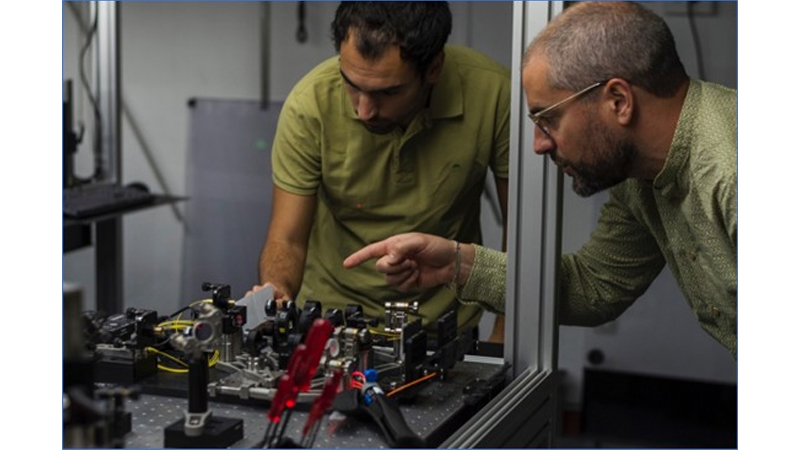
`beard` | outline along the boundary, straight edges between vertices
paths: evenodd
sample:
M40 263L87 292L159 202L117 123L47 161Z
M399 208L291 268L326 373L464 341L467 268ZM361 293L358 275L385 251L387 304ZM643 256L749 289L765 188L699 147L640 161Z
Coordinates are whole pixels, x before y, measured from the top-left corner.
M587 197L616 185L628 178L633 160L638 153L638 149L629 141L625 139L620 140L615 138L595 120L591 120L586 129L587 142L589 142L584 152L589 162L576 162L572 163L558 159L556 156L552 156L553 161L563 168L569 168L573 179L572 185L575 193L582 197Z
M386 122L370 124L366 123L362 121L362 125L371 133L379 135L383 135L388 134L398 128L398 124L391 122Z
M381 116L368 120L360 120L363 126L371 133L378 135L383 135L391 133L399 128L403 133L414 120L428 105L433 85L431 84L422 83L418 91L413 99L409 101L405 101L400 113L395 109L394 113L387 116ZM355 115L358 116L357 110Z

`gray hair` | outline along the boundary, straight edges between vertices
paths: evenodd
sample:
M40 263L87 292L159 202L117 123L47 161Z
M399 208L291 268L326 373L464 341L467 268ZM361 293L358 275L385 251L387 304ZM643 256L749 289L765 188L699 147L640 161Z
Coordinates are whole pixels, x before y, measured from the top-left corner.
M664 97L672 95L688 78L676 50L673 35L662 18L639 4L630 2L582 2L568 8L548 25L534 40L526 50L523 61L523 68L533 57L544 57L551 69L547 79L553 88L577 91L593 83L619 77L657 96Z

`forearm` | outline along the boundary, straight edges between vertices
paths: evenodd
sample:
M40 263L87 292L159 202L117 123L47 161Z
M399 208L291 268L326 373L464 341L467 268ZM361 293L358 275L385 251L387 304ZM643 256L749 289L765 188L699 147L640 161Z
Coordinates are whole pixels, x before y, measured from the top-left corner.
M281 292L291 298L295 298L302 283L306 252L305 247L284 242L274 241L268 241L262 251L259 262L259 276L260 284L271 283Z
M457 281L459 298L465 304L477 304L483 308L498 314L503 314L505 302L506 258L505 253L472 244L462 245L461 262Z

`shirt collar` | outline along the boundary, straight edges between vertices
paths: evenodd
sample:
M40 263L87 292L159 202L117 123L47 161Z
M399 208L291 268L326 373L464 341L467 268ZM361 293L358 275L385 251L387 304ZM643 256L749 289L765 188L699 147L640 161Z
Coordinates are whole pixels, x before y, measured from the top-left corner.
M464 110L464 102L462 85L460 76L456 63L447 57L446 48L445 49L445 61L438 81L432 91L432 95L430 105L432 119L439 119L456 117L462 115Z
M693 129L698 118L698 111L697 107L700 94L700 84L695 80L691 80L690 84L681 112L665 164L661 171L653 181L653 187L667 197L672 197L680 194L681 189L678 183L682 170L686 165L693 142L691 130Z

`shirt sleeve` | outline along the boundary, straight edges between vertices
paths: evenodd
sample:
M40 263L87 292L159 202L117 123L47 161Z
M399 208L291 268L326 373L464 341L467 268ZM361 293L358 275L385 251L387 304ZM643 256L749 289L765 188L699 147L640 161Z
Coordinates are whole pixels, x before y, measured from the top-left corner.
M665 265L665 260L655 239L645 227L639 223L626 206L625 193L611 188L611 198L603 207L598 223L590 239L576 254L563 256L561 263L561 286L559 312L559 323L567 325L596 326L615 319L627 309L637 298L643 294Z
M318 115L313 113L313 108L308 108L307 104L310 100L304 99L307 95L293 91L289 96L281 109L272 148L272 163L273 181L275 185L289 192L300 195L313 195L317 193L321 177L321 145L319 137L320 123Z
M716 190L716 194L720 197L719 202L719 209L723 218L730 244L734 254L737 254L738 246L738 174L735 168L733 172L732 182L725 183L725 185Z
M480 246L475 244L475 259L470 277L458 294L459 302L469 305L477 305L491 312L504 315L506 278L506 266L507 262L505 253Z
M612 193L612 198L604 205L599 222L590 240L575 254L562 257L561 278L560 323L568 325L595 326L614 319L624 312L649 286L666 264L655 240L624 206L624 202ZM495 313L503 314L505 307L505 294L507 257L506 253L475 245L475 259L470 277L458 294L461 303L476 305Z

